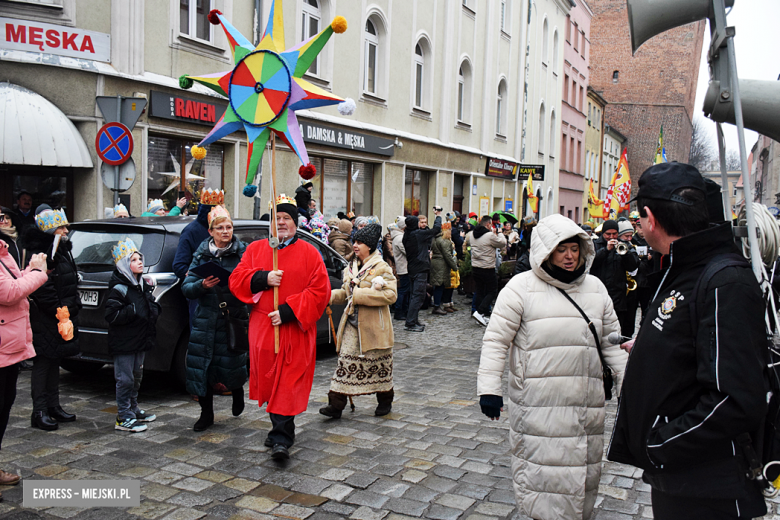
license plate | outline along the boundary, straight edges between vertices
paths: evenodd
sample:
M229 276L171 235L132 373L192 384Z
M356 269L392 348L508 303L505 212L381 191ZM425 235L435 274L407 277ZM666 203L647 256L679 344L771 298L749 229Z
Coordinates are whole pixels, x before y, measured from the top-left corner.
M94 290L79 290L78 292L82 305L87 306L98 306L98 291Z

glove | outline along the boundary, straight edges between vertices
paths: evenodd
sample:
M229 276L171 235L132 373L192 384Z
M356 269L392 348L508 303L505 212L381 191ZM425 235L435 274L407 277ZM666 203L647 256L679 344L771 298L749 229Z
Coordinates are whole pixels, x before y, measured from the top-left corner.
M503 406L503 399L501 396L491 395L482 395L480 398L480 406L483 414L492 419L500 417L500 413Z

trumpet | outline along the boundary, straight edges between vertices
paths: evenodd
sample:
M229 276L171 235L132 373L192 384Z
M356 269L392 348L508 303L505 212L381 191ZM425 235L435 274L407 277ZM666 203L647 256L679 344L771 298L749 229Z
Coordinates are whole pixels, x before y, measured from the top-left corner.
M630 245L626 242L622 241L618 241L617 245L615 246L616 252L616 254L620 255L624 255L628 253L630 249Z
M635 279L630 275L629 275L627 271L626 275L627 287L627 294L636 289L638 285Z

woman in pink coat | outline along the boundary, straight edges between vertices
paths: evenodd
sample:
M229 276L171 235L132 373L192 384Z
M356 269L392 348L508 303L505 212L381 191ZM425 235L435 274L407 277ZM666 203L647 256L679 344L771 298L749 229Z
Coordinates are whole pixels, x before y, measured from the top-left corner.
M0 239L0 444L7 426L11 408L16 396L16 387L20 362L35 357L30 322L28 296L45 283L48 278L46 271L46 254L37 254L31 257L29 265L24 271L20 271L13 257L9 254L7 244ZM0 485L13 485L18 483L20 479L18 475L0 470Z

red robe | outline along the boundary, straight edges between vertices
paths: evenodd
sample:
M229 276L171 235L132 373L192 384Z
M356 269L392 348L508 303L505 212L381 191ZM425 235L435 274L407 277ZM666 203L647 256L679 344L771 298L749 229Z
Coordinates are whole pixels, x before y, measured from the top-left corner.
M279 305L287 303L298 320L280 325L280 345L278 354L274 354L274 328L268 316L273 310L273 288L261 292L256 304L250 287L252 276L258 271L273 271L273 253L266 240L252 242L247 248L239 264L232 273L229 280L230 292L240 300L252 306L249 325L250 363L249 398L258 401L259 407L268 402L267 412L289 416L296 415L306 410L312 386L315 369L317 322L328 305L331 293L331 286L328 274L320 253L312 245L300 240L278 251L278 268L284 272L279 290Z

